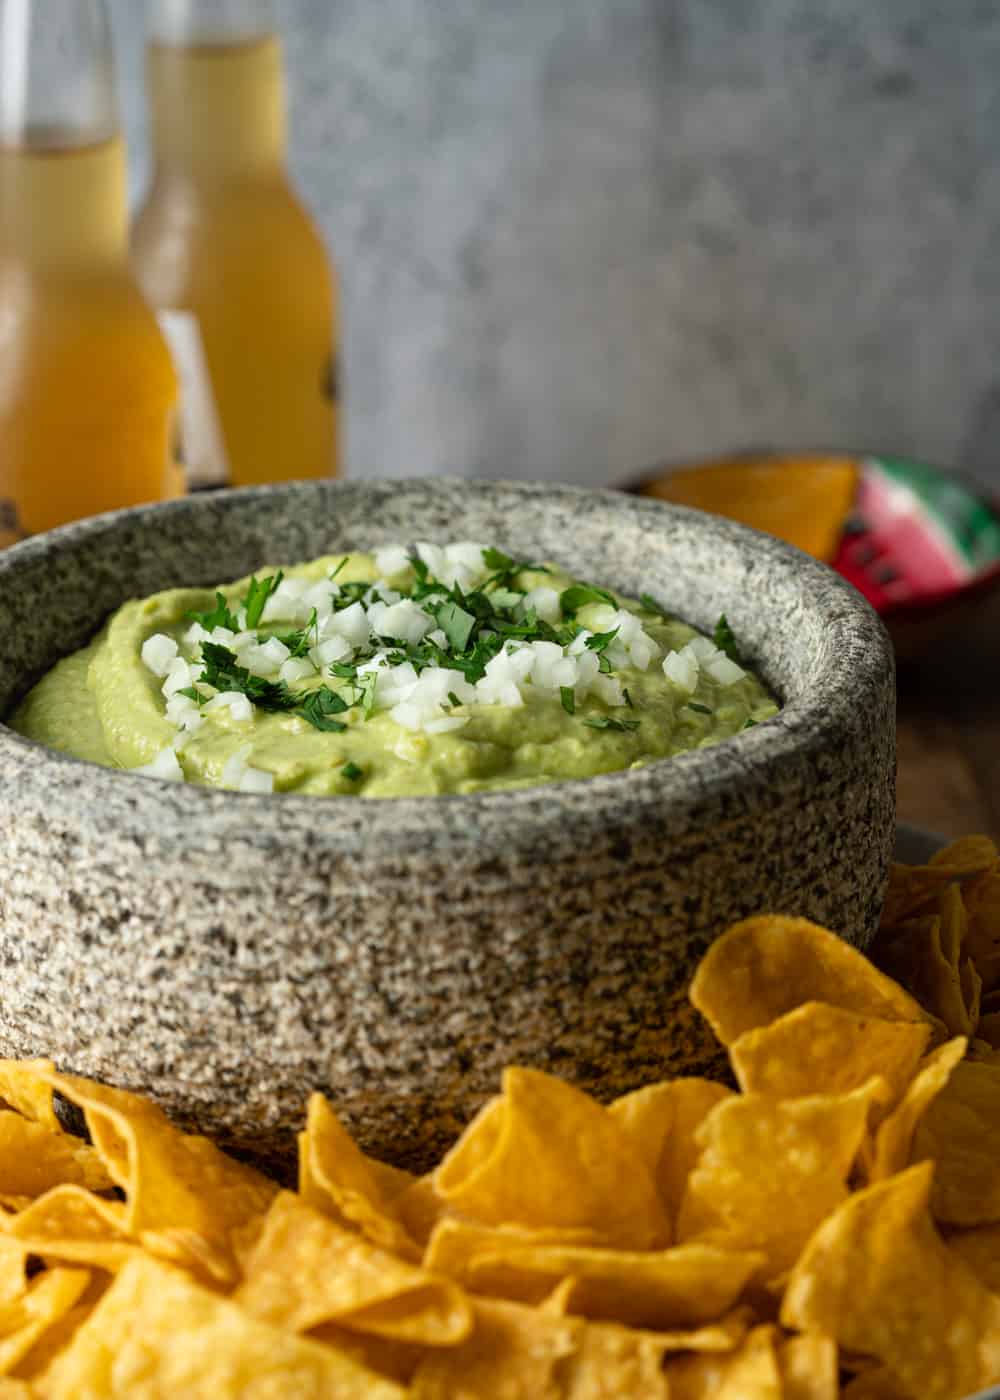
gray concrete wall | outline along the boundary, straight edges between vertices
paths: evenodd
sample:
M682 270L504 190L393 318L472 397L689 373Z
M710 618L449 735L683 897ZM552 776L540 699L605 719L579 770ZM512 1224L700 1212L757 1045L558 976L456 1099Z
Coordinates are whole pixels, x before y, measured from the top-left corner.
M973 468L1000 483L1000 5L980 0L523 0L286 0L282 10L288 49L295 177L333 248L343 281L347 446L350 472L386 476L444 471L611 482L654 462L754 445L873 445ZM145 176L139 28L136 0L112 0L137 189Z

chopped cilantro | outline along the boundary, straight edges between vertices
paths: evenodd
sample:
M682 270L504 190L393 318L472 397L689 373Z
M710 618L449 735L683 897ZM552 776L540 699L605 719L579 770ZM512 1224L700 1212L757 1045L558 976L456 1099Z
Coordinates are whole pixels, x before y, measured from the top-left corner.
M616 628L611 631L603 633L598 633L594 634L587 639L585 644L588 649L601 654L617 636L620 629Z
M345 555L341 561L329 576L329 580L332 582L336 580L340 573L342 572L349 562L351 555Z
M637 730L640 725L640 720L620 719L604 716L585 717L582 722L589 727L600 730L609 730L621 732L631 732Z
M305 628L286 634L276 634L278 639L287 647L290 653L290 659L297 659L305 656L318 639L318 617L317 610L313 608L309 621Z
M419 584L427 584L430 576L428 566L420 557L415 549L409 556L412 569Z
M225 647L215 643L204 642L202 646L203 672L199 679L219 690L243 693L259 708L269 711L280 711L294 709L299 701L283 682L274 682L254 675L247 669L239 665L235 653Z
M359 706L366 720L370 718L374 711L377 680L377 674L374 670L361 675L357 675L354 680L351 708Z
M221 592L217 592L215 596L216 605L214 609L201 613L190 611L185 616L199 623L205 630L210 632L221 627L236 632L240 631L238 619L229 611L225 598Z
M566 713L570 715L575 715L575 692L573 687L563 685L560 689L560 698L562 706Z
M357 675L357 665L353 663L335 661L330 663L328 668L331 675L339 678L353 680Z
M525 596L523 592L504 588L496 588L490 595L490 601L494 607L505 611L509 611L518 606L523 600Z
M341 774L349 781L354 782L358 781L363 775L363 769L353 762L350 761L341 768Z
M699 713L711 715L713 712L710 708L702 704L693 701L685 702L685 707Z
M345 711L350 707L341 695L324 685L310 692L301 705L300 713L309 723L319 730L327 732L342 732L347 728L346 724L332 717Z
M459 707L462 703L457 695L452 691L448 691L448 699L452 707L455 708Z
M748 717L743 727L744 730L748 729L752 727L756 727L758 722L751 717Z
M609 660L602 650L598 655L600 673L607 674L611 674L612 668Z
M649 593L641 593L639 599L641 604L645 611L652 613L669 621L669 615L656 601Z
M726 617L723 613L719 618L714 629L713 638L715 646L733 661L739 663L740 657L735 638Z
M482 550L483 561L488 569L495 572L510 572L518 567L517 562L510 556L496 548L489 547Z
M634 708L634 704L632 700L628 689L623 687L623 695L626 705L630 708Z
M184 688L180 689L177 693L196 702L200 706L204 704L207 698L194 686Z
M258 626L268 599L280 584L283 578L283 572L279 569L276 575L270 576L258 581L255 577L251 577L249 587L244 599L244 606L246 610L247 630L255 630Z
M434 615L441 629L445 634L452 649L456 652L464 652L476 625L476 617L453 601L448 600L434 608Z
M603 602L617 609L617 601L610 593L595 586L581 583L572 585L560 594L560 605L564 613L574 613L587 604Z

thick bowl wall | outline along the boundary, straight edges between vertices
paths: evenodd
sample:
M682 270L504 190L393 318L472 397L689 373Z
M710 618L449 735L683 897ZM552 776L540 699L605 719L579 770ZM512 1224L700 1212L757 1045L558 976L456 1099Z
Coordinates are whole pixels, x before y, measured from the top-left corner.
M725 611L750 662L785 702L780 716L716 747L599 778L483 795L381 800L241 795L143 780L67 758L0 729L0 1054L52 1056L64 1067L152 1094L182 1121L265 1158L287 1151L310 1090L323 1089L370 1152L419 1166L450 1140L512 1060L551 1069L608 1098L656 1077L704 1069L713 1056L710 1035L686 1004L685 989L698 958L727 922L763 909L810 915L862 947L876 926L894 830L894 680L891 650L882 626L862 598L820 563L742 526L656 502L566 488L437 480L306 484L201 497L78 523L0 554L0 715L128 596L237 577L256 567L392 541L477 539L557 562L575 574L633 596L644 590L705 631Z

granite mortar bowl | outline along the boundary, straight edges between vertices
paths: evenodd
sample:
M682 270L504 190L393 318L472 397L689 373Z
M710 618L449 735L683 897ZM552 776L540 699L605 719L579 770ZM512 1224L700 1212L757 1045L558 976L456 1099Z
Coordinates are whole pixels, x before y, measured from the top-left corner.
M171 586L214 584L261 566L394 541L482 539L635 597L641 590L704 631L725 611L747 659L785 703L781 715L722 744L623 773L491 794L379 800L233 794L139 778L62 756L0 727L0 1055L53 1057L61 1067L153 1095L179 1121L265 1162L288 1154L310 1090L324 1090L369 1152L421 1168L447 1145L512 1061L556 1071L607 1099L655 1078L705 1069L714 1056L710 1034L685 1002L690 973L711 941L733 919L767 909L811 916L863 946L877 924L894 829L894 675L890 644L872 609L828 568L765 535L682 507L569 487L433 480L299 484L207 495L78 522L0 553L0 716L61 656L83 644L122 601Z

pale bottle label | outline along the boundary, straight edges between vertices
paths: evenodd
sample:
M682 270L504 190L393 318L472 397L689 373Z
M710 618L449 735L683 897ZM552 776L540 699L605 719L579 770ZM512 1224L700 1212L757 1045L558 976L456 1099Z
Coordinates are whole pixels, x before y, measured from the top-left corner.
M179 427L180 451L188 490L227 486L230 478L229 467L221 425L197 317L190 312L178 310L160 310L156 316L171 353L180 384Z

